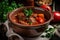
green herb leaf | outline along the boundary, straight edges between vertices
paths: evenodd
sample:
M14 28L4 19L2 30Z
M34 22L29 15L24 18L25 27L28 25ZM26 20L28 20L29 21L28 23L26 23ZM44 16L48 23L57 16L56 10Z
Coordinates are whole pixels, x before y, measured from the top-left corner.
M27 9L24 9L24 13L26 16L27 18L29 15L29 13Z
M13 1L11 1L11 3L9 3L9 0L1 0L1 2L0 2L0 15L1 17L0 18L2 18L0 21L5 22L6 21L7 17L6 17L8 12L11 12L13 10L21 6L22 7L22 4L20 4L19 3L18 4L14 0ZM2 15L3 15L3 18L2 18ZM2 20L3 19L3 20Z
M29 10L25 9L24 10L24 14L27 15L25 16L29 18L31 15L33 11L30 9Z
M32 12L33 12L31 8L29 11L29 16L31 16Z
M32 23L33 22L29 22L30 26Z

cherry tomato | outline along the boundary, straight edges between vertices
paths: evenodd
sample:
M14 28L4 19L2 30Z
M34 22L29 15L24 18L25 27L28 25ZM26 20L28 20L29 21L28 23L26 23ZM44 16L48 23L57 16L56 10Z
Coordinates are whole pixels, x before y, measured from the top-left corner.
M46 5L41 5L40 7L51 12L52 10L50 6Z
M54 17L53 22L60 22L60 12L56 11L54 12L53 13Z

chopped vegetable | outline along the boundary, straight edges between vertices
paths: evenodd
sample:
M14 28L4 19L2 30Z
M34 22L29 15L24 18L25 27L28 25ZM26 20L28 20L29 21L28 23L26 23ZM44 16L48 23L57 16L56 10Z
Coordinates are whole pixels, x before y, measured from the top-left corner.
M45 21L44 14L41 13L37 15L39 17L36 17L36 20L40 23L44 23Z
M46 21L44 19L40 17L36 17L36 20L40 23L44 23Z
M40 13L39 15L38 13L38 17L40 17L44 18L44 14Z

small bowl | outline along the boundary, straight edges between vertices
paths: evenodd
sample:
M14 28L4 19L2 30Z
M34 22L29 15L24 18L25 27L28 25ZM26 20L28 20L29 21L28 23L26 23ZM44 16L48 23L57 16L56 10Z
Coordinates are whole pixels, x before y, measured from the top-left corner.
M20 33L19 34L24 36L27 37L34 37L38 36L44 32L48 27L49 24L52 19L53 18L52 13L48 12L50 11L45 10L42 8L30 6L26 6L28 7L24 7L18 8L12 11L12 12L8 14L8 18L9 22L11 25L10 25L16 33ZM18 13L22 11L22 10L26 8L26 9L30 9L30 8L34 10L32 11L38 12L36 13L40 12L44 13L45 17L47 20L47 21L42 24L32 25L26 25L20 24L14 21L14 16ZM34 32L36 33L31 33ZM14 26L11 26L12 25Z
M35 5L41 7L39 6L44 5L39 3L40 0L39 1L35 1ZM50 4L46 4L48 5L52 5L52 2L48 3Z

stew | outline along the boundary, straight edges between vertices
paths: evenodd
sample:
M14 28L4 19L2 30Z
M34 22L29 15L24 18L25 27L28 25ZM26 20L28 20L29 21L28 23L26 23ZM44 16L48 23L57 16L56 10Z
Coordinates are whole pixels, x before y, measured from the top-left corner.
M17 22L24 25L32 25L43 24L46 20L45 15L42 13L37 13L35 12L31 9L24 9L23 12L17 13L17 15L15 17Z

